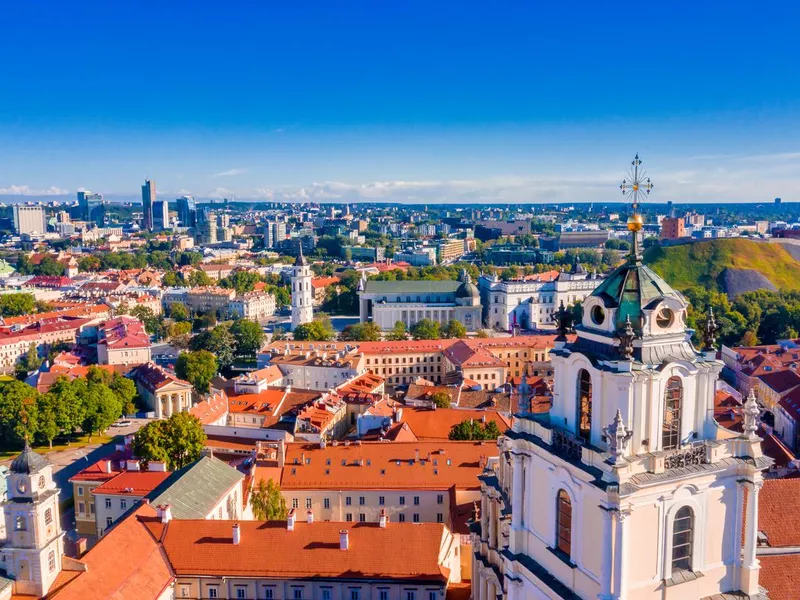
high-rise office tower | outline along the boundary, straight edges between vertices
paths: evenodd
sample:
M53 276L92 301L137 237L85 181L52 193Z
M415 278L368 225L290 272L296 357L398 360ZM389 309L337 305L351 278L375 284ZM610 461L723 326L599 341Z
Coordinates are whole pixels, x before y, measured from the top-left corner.
M154 204L156 197L156 191L155 182L147 179L142 187L143 220L143 229L150 231L154 230Z
M31 234L35 233L42 234L46 232L45 208L41 206L35 206L13 205L13 212L14 228L17 234Z
M272 248L280 241L286 239L286 223L281 221L277 221L273 222L267 222L264 227L264 247L268 249Z
M176 200L177 206L178 219L181 227L196 227L197 223L197 217L196 200L191 196L182 196Z
M168 206L168 201L164 200L165 201L155 201L153 204L153 230L164 230L170 228Z
M96 222L99 225L103 225L105 217L104 198L102 194L95 194L90 191L86 190L77 192L77 199L79 207L79 220Z

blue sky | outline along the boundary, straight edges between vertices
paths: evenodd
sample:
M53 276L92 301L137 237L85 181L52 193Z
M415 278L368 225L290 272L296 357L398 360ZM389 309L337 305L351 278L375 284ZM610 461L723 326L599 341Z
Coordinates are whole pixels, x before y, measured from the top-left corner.
M0 194L72 194L81 187L113 195L135 195L145 175L155 179L160 194L282 199L484 202L617 201L617 184L634 153L640 152L657 186L652 200L662 202L800 200L800 55L795 38L800 8L794 1L755 5L750 2L601 3L597 2L297 2L17 2L4 5L0 58Z

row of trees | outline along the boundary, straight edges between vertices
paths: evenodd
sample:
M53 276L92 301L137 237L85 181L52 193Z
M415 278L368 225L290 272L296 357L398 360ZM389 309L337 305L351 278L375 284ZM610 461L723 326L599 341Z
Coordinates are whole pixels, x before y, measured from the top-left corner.
M449 435L449 440L468 441L495 440L501 435L501 431L494 421L488 421L484 423L471 419L469 419L455 425L451 428Z
M51 446L54 439L64 437L69 441L79 430L89 435L105 430L123 414L135 412L137 391L133 382L115 373L110 373L97 367L90 367L86 376L70 380L65 377L58 378L46 394L41 394L34 388L20 381L0 382L0 437L5 448L16 447L24 439L46 442Z
M47 302L37 301L33 295L28 293L9 293L0 296L0 314L4 317L11 317L49 311L53 308Z

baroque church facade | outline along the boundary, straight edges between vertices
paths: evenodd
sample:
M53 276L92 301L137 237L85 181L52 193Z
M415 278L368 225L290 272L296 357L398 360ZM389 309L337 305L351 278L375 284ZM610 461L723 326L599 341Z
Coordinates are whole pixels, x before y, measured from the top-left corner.
M636 213L628 220L634 243L629 258L584 300L582 321L575 325L576 341L566 342L569 316L562 306L558 316L561 337L551 355L554 372L553 403L548 414L516 414L512 429L499 439L500 455L482 474L480 518L473 523L473 599L480 600L562 599L641 600L767 598L759 583L759 564L756 558L758 494L771 460L763 456L756 431L759 411L753 396L745 405L743 435L719 427L713 417L715 384L723 365L712 352L700 352L693 347L686 325L687 301L642 262L637 248L641 219ZM704 331L712 346L714 326L711 318Z

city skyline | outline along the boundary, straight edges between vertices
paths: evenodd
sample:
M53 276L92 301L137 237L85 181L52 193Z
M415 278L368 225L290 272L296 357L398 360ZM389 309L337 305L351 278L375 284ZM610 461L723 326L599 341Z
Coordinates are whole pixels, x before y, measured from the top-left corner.
M766 202L779 195L787 202L800 198L800 82L793 74L792 29L800 9L790 4L759 13L743 2L726 3L725 10L679 2L668 12L646 5L632 15L625 9L584 5L571 16L549 7L516 6L488 13L467 2L455 10L412 2L392 9L362 4L360 10L339 11L320 3L311 11L293 7L229 7L223 14L201 6L188 17L181 3L158 8L158 20L142 9L53 6L42 16L23 5L8 8L10 20L21 24L0 42L0 52L26 46L26 53L4 67L5 80L17 91L0 97L0 197L73 196L80 188L133 199L145 177L158 181L161 197L235 198L245 200L441 203L612 202L620 165L637 151L659 169L659 202Z

